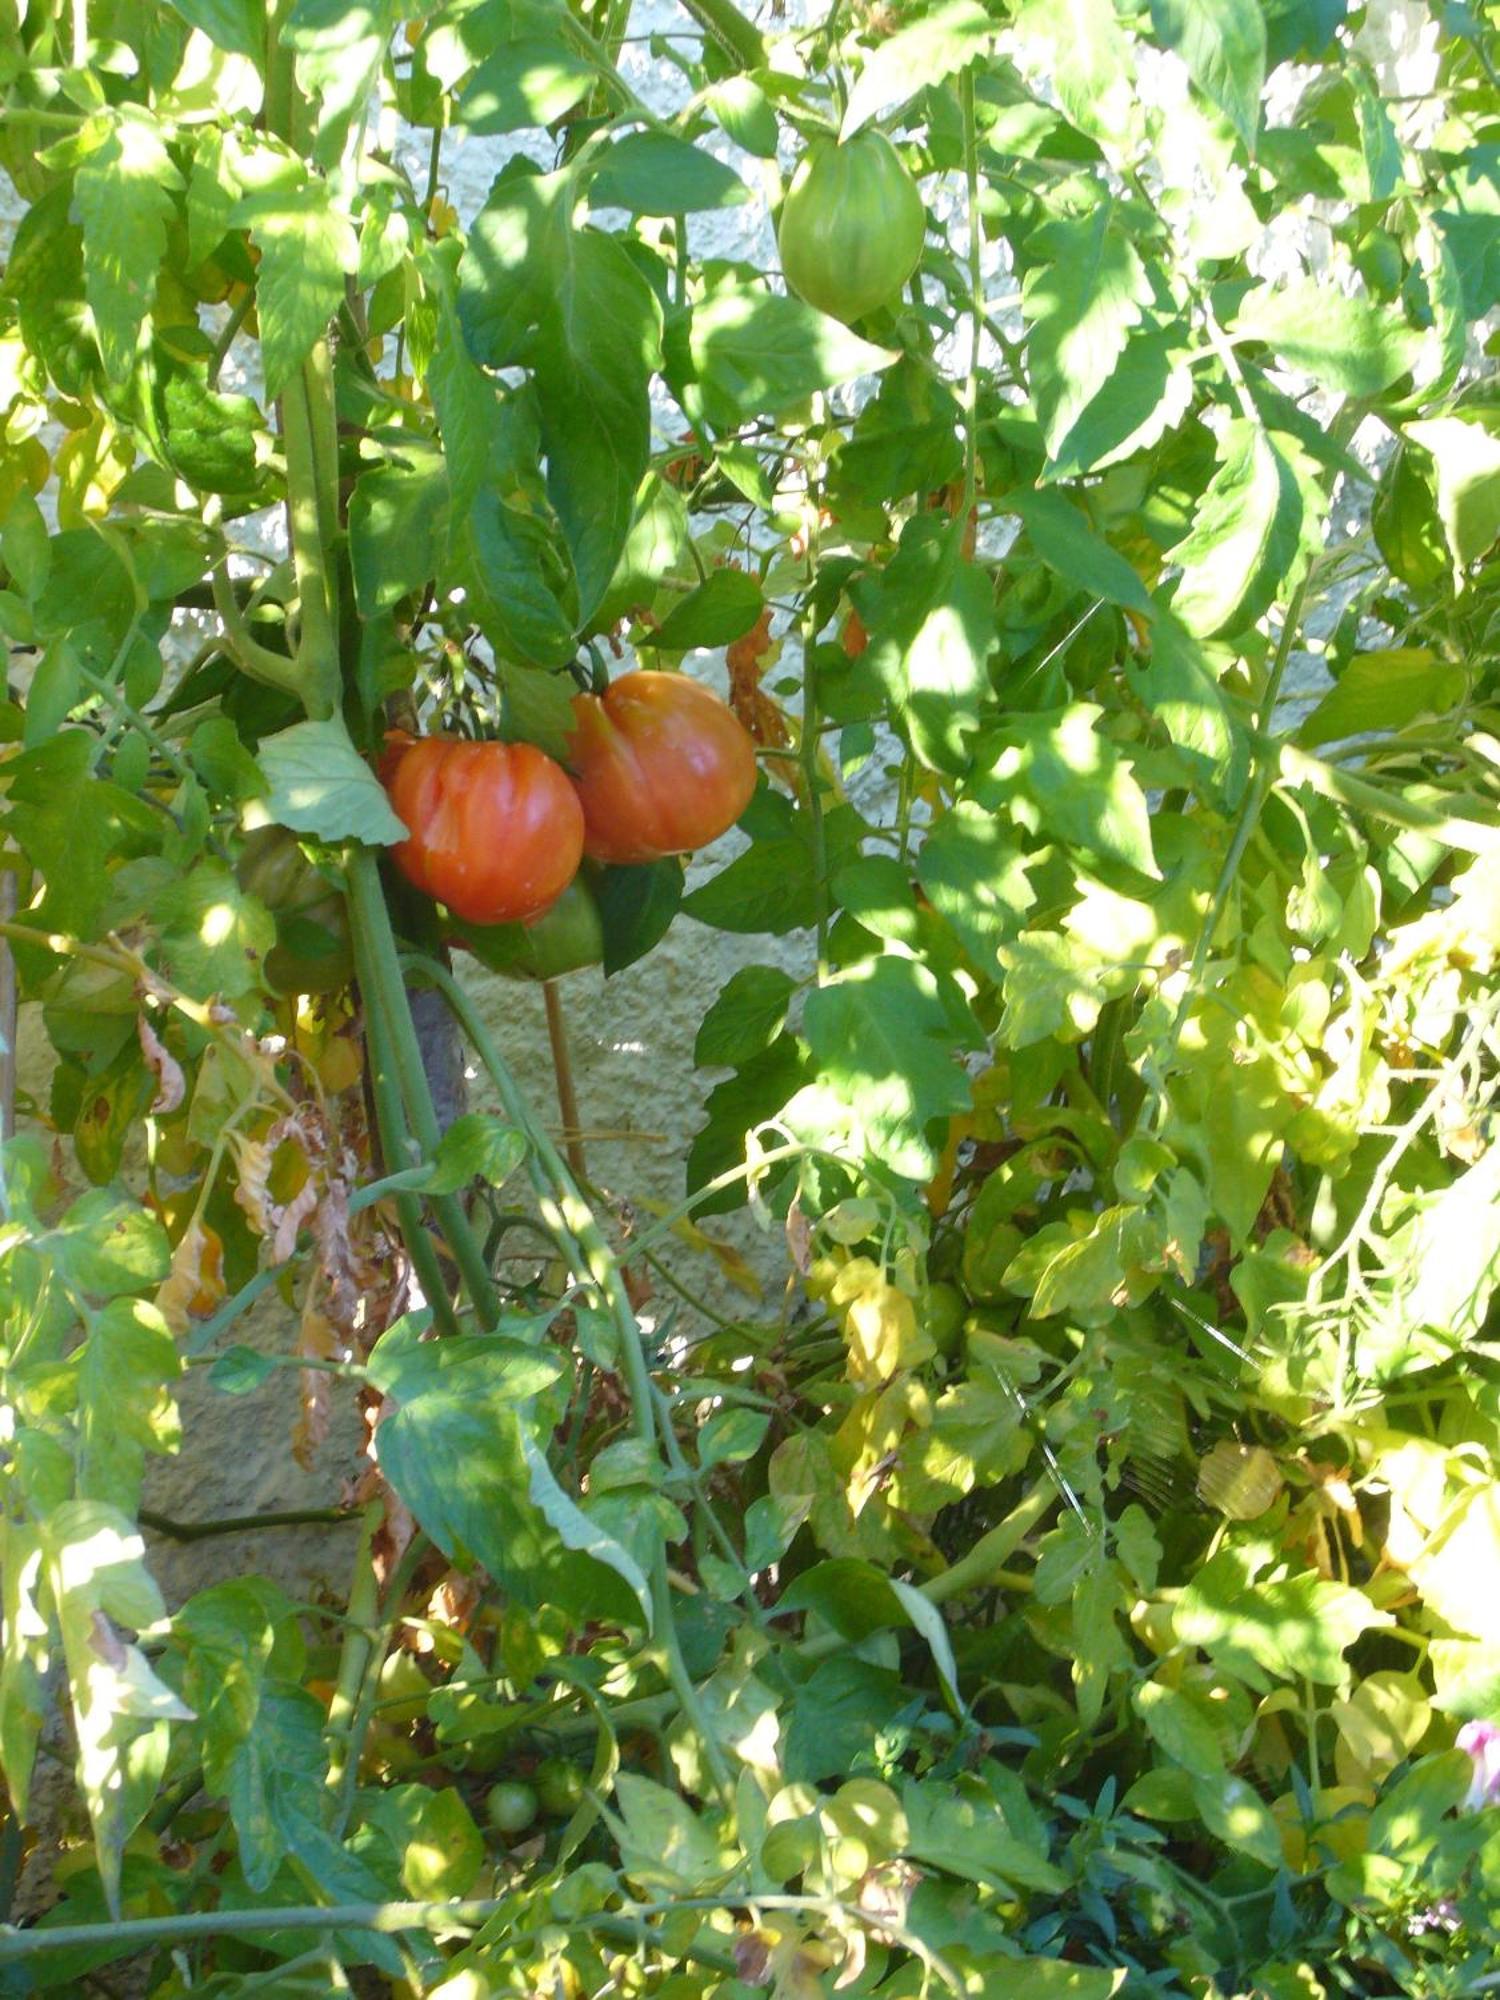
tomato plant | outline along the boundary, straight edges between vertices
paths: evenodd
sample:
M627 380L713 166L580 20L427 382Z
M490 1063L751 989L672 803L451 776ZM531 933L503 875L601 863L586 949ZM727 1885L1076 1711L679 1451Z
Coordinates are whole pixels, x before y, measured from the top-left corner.
M927 218L920 192L891 141L880 131L868 128L843 141L816 139L797 167L782 207L777 232L784 277L793 291L821 311L849 322L896 300L920 262Z
M392 807L408 828L408 837L393 848L391 857L410 881L465 921L482 925L516 922L536 917L556 903L576 874L583 853L584 819L561 768L533 745L461 741L428 736L399 750L387 780Z
M1064 1999L1479 1995L1495 1981L1500 1501L1500 719L1494 6L1336 0L948 0L739 8L730 0L367 8L335 0L31 0L0 19L0 623L9 656L0 744L0 1993L607 1997L1018 1994Z
M585 821L584 848L594 859L614 863L640 863L705 847L735 823L752 796L757 779L753 741L731 710L706 688L685 676L639 669L612 682L602 696L583 694L575 698L567 755Z

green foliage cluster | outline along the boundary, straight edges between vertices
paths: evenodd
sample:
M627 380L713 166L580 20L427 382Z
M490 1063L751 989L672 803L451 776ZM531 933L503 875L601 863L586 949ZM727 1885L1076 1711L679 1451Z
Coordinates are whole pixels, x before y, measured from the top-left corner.
M1445 5L1431 81L1401 88L1347 0L841 0L804 26L696 0L649 47L680 79L681 109L658 116L622 75L629 0L94 0L0 12L0 159L26 204L0 284L0 623L13 659L0 721L7 951L53 1055L49 1092L4 1146L0 1265L0 1919L32 1838L38 1756L72 1763L78 1815L44 1916L0 1931L0 1994L79 1993L131 1958L153 2000L327 1993L810 2000L819 1995L1454 2000L1495 1986L1500 1887L1491 1724L1500 1728L1500 863L1500 409L1477 342L1500 297L1500 17L1484 0ZM600 902L607 973L683 922L787 943L734 971L701 1025L704 1107L681 1209L635 1224L564 1162L451 972L443 921L378 863L402 833L372 768L390 724L522 738L562 757L573 695L624 655L685 667L719 647L766 773L732 858L685 896L676 864L612 872ZM356 1399L375 1438L348 1601L312 1607L247 1574L166 1608L141 1533L147 1456L183 1449L175 1392L194 1366L225 1396L301 1371L301 1453ZM890 136L929 209L923 262L905 292L845 324L752 263L696 255L702 216L785 187L796 154L874 127ZM646 1301L649 1269L691 1302L699 1217L745 1205L785 1237L793 1284L739 1319ZM491 1106L441 1130L409 1001L437 991L486 1076ZM526 142L466 219L443 198L450 145L516 133ZM299 1321L282 1355L235 1343L235 1321L274 1286ZM425 186L388 141L401 122L431 139Z

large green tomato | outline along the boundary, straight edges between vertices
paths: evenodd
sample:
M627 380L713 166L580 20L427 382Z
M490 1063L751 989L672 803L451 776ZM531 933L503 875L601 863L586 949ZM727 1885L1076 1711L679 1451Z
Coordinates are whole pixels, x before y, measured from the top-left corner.
M471 951L490 970L516 979L545 980L601 962L604 949L604 933L598 905L585 878L580 873L547 912L528 923L483 926L459 923L453 927L453 939Z
M846 142L816 140L799 165L782 208L777 231L784 275L791 289L817 309L849 323L897 297L921 259L927 217L921 195L891 142L882 133L866 128Z
M265 826L248 835L235 871L241 887L264 904L277 920L277 943L266 956L263 971L272 990L279 994L329 994L349 985L354 971L347 907L343 893L308 859L295 835L281 826Z

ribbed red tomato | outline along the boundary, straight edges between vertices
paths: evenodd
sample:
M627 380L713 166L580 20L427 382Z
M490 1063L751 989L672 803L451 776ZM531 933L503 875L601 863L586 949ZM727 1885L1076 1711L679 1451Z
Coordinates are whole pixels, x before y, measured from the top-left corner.
M584 823L578 797L561 767L533 745L427 737L403 745L398 738L389 744L380 769L393 808L411 836L392 850L393 859L409 881L469 923L490 924L524 921L550 908L571 882L582 858Z
M593 859L616 864L641 863L702 848L732 826L749 802L756 785L755 748L750 736L727 705L708 689L684 675L638 669L613 681L602 696L580 695L573 702L575 725L568 744L570 766L585 820L585 850Z

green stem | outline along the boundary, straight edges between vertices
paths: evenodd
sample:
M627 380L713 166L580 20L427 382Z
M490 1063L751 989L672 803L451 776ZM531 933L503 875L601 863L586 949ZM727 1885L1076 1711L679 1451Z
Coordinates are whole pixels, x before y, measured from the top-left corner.
M252 678L285 692L300 696L302 689L302 678L297 662L288 656L271 651L253 638L235 597L232 582L227 575L227 556L211 571L210 582L215 610L224 629L226 648L242 671Z
M369 936L363 921L357 914L351 928L357 972L365 1005L366 1044L372 1095L385 1164L389 1168L409 1158L413 1149L389 1045L387 1011L380 1001L380 978L369 949ZM423 1292L441 1332L451 1335L458 1331L458 1323L435 1249L424 1224L421 1201L415 1194L404 1190L396 1194L396 1208L402 1236ZM399 1173L389 1176L393 1181L405 1178ZM378 873L374 889L379 897Z
M332 369L327 340L319 340L304 367L289 381L280 402L283 444L286 458L287 510L299 601L299 627L296 651L299 692L310 717L327 718L336 711L340 684L336 594L330 562L337 531L336 456L334 481L330 481L327 463L328 426L332 419Z
M537 1120L464 993L447 969L430 960L418 960L412 966L443 994L490 1077L506 1113L528 1140L528 1166L544 1221L579 1273L585 1274L606 1301L619 1337L621 1358L637 1437L655 1452L658 1447L652 1384L639 1328L616 1257L547 1132ZM732 1806L735 1785L682 1655L675 1624L665 1547L653 1559L651 1581L653 1639L662 1651L664 1668L684 1715L699 1738L708 1767L727 1807Z
M362 942L367 962L366 1001L382 1019L397 1084L417 1147L428 1162L436 1157L441 1137L380 882L375 852L360 847L350 856L348 875L356 936ZM476 1310L487 1329L498 1324L502 1310L481 1246L456 1195L431 1196L428 1201L449 1245Z
M981 348L985 321L979 189L979 169L975 115L973 69L965 69L961 81L968 236L968 271L970 291L971 335L969 364L965 387L965 435L964 514L965 526L971 517L977 493L978 419Z
M352 1722L374 1644L372 1634L379 1612L378 1585L373 1566L373 1541L385 1513L383 1502L374 1499L364 1508L360 1537L354 1560L353 1580L347 1600L347 1618L334 1691L330 1700L325 1734L329 1743L328 1788L341 1789L345 1768L353 1755Z
M340 1524L357 1518L356 1510L345 1508L313 1508L226 1517L200 1522L181 1522L142 1507L136 1514L141 1525L174 1541L190 1543L233 1533L305 1525Z
M330 1764L328 1783L340 1793L334 1828L335 1837L342 1839L353 1810L360 1760L379 1697L379 1682L402 1601L420 1560L431 1546L425 1534L417 1533L402 1553L385 1594L385 1610L370 1621L379 1627L371 1637L356 1686L357 1694L344 1736L342 1778ZM364 1615L356 1610L352 1593L348 1610L351 1621ZM333 1709L330 1705L329 1722L333 1724Z

